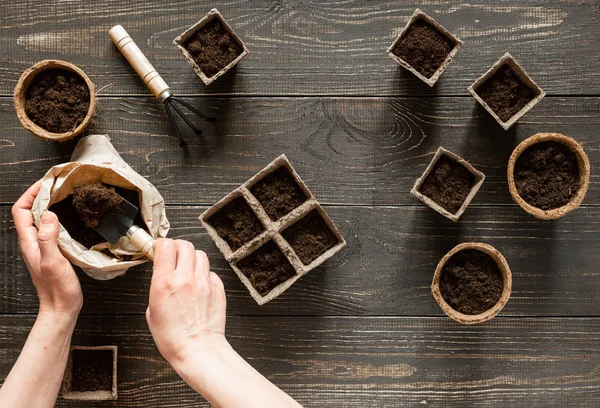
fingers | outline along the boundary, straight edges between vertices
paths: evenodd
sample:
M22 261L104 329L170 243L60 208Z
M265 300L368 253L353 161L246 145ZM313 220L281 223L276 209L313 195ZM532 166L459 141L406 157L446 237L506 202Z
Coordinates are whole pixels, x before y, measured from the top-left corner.
M37 234L37 239L41 257L45 265L55 265L59 262L64 261L64 257L61 253L58 246L59 222L57 216L53 212L47 211L42 216L39 230Z
M200 279L208 282L210 269L210 264L207 256L205 252L200 250L196 250L195 253L196 260L195 271L196 276Z
M177 247L177 264L176 268L177 274L183 277L191 279L193 276L196 265L196 261L195 250L194 245L190 242L182 240L176 240L175 243Z
M170 239L159 239L154 244L154 249L155 255L152 280L152 284L159 278L170 274L175 270L177 263L177 254L176 245L174 241Z
M34 226L31 211L32 206L41 186L41 180L39 180L26 191L13 206L12 211L16 229L19 239L23 243L35 243L37 240L37 228Z

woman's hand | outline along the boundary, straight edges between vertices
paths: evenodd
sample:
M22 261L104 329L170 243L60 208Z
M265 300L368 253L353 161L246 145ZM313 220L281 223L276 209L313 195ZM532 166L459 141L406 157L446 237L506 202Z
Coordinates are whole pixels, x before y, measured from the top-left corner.
M31 210L34 200L40 189L41 181L38 181L25 192L12 208L12 212L23 258L28 269L40 301L40 314L56 314L65 315L70 318L76 318L83 304L83 297L79 281L75 272L69 261L61 254L57 242L59 230L58 218L54 213L47 211L41 216L41 224L39 230L34 226Z
M188 355L214 351L225 346L230 347L224 337L226 314L226 300L223 285L219 277L211 271L208 259L204 252L195 250L190 242L179 240L161 239L154 244L155 258L149 298L149 305L146 315L148 324L154 339L162 355L176 370Z

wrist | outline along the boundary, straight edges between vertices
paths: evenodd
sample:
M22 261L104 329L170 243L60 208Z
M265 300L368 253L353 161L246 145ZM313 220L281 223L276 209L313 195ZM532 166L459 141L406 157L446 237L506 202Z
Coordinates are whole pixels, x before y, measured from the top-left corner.
M49 309L40 308L36 321L36 324L39 323L58 329L65 329L72 332L76 324L79 312L71 311L67 312L65 311L47 310Z
M237 354L223 335L210 339L203 339L202 344L191 344L183 349L173 358L169 362L180 377L189 384L196 388L204 382L204 378L210 376L217 370L226 365L225 363L237 355Z

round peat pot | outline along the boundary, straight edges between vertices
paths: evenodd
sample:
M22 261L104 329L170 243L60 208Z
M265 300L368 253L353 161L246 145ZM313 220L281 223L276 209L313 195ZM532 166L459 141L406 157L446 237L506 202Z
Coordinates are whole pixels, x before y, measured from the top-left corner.
M18 81L14 91L14 102L17 115L23 126L28 130L41 139L61 142L66 141L82 133L89 124L95 112L96 106L95 89L94 85L83 71L73 64L59 60L44 60L37 63L24 71ZM83 79L89 91L89 107L87 113L81 122L69 132L55 133L43 128L34 122L26 113L27 91L32 82L37 75L45 71L53 69L58 69L72 72Z
M434 298L446 315L460 323L467 324L472 324L481 323L491 319L499 313L510 298L512 287L512 274L506 260L498 250L488 244L480 243L464 243L455 247L450 251L439 261L434 274L431 290ZM458 311L448 304L442 295L440 288L440 282L443 269L446 264L454 255L463 250L474 250L482 252L490 256L497 265L502 276L503 287L499 299L493 306L478 314L466 314Z
M507 173L509 189L511 195L513 199L523 210L539 219L548 220L557 219L579 207L585 196L588 190L590 177L590 164L588 158L581 145L571 138L561 134L555 133L538 133L528 138L518 145L512 153L509 160ZM542 142L556 142L564 145L573 153L577 161L579 176L579 185L578 189L566 203L556 208L544 209L536 207L525 200L520 194L515 181L515 167L520 156L531 147Z

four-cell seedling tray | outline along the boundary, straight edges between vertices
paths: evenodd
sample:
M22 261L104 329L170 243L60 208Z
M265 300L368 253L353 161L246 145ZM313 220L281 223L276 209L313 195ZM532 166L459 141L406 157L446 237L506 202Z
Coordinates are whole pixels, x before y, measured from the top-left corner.
M321 264L344 247L346 242L329 217L292 167L286 156L282 155L268 165L256 175L224 198L200 216L202 224L241 280L259 305L269 302L289 288L296 280Z

